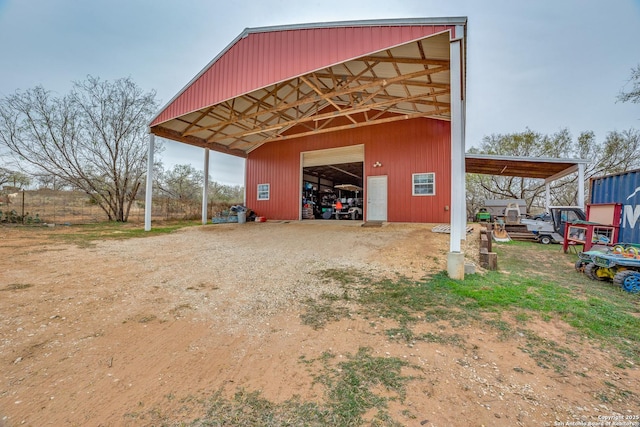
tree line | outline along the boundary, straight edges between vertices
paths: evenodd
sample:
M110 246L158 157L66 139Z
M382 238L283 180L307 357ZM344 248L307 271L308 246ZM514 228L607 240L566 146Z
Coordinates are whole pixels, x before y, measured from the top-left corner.
M110 221L127 221L134 201L140 198L146 178L148 146L148 124L158 105L155 91L145 92L129 78L106 81L88 75L86 80L74 83L68 95L58 96L40 86L0 98L0 154L7 153L18 167L12 169L5 164L0 167L0 185L26 186L35 181L48 188L68 188L85 192L106 214ZM586 170L586 178L619 172L640 167L640 133L634 129L610 132L603 141L597 141L593 132L584 131L575 138L565 128L549 136L527 129L520 133L485 135L480 146L469 151L473 153L519 156L586 159L591 161ZM509 198L526 199L529 209L542 205L544 184L537 180L521 178L467 174L467 208L471 216L487 198ZM185 201L200 201L203 176L191 165L177 165L166 171L160 162L154 165L155 192L162 196ZM558 180L552 187L552 203L562 205L575 204L577 199L577 176ZM210 187L209 198L236 203L242 202L244 189L239 186L226 186L214 182ZM630 88L619 93L619 102L640 103L640 66L631 69ZM163 146L157 143L155 150L159 153Z
M581 132L575 139L567 129L562 129L551 135L543 134L527 129L523 132L508 134L496 134L484 137L481 146L470 149L469 153L530 157L586 159L591 162L585 166L585 191L588 191L588 183L591 178L640 168L640 131L633 129L609 132L603 141L598 141L592 131ZM492 175L466 174L467 194L467 217L472 217L483 204L486 199L522 199L526 201L528 212L542 211L545 204L545 186L543 181L539 179ZM578 198L578 177L576 173L556 181L550 185L550 205L576 205Z
M148 146L148 123L158 107L155 91L145 92L129 78L106 81L88 75L86 80L74 83L70 92L60 97L40 86L9 95L0 100L0 153L5 152L19 169L4 167L0 170L0 179L10 184L18 176L54 189L68 188L85 192L105 213L110 221L128 221L131 208L142 192L146 178ZM187 165L180 165L169 171L164 171L160 162L154 165L158 193L167 197L194 198L193 186L203 181L195 170ZM212 196L237 200L240 189L213 183ZM156 144L156 154L162 151L162 144Z
M494 134L484 137L480 146L469 150L469 153L511 156L584 159L590 161L585 170L585 191L588 192L588 183L591 178L640 168L640 131L632 128L624 131L610 131L602 141L598 141L593 131L583 131L575 138L566 128L550 135L542 134L529 129L517 133L507 134ZM527 204L527 212L544 209L545 185L541 180L515 177L472 174L466 174L467 191L466 196L468 217L472 218L486 199L524 199ZM576 205L578 198L578 175L574 174L554 182L551 186L551 205ZM622 89L616 98L620 102L640 103L640 65L631 70L628 89Z

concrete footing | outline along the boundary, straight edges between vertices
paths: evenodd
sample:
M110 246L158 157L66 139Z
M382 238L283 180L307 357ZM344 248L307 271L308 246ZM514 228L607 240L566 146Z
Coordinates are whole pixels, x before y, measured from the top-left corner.
M465 260L463 252L449 252L447 255L447 271L450 278L457 280L463 280L465 272Z
M476 272L476 266L472 263L467 262L464 266L464 274L466 275L475 274Z

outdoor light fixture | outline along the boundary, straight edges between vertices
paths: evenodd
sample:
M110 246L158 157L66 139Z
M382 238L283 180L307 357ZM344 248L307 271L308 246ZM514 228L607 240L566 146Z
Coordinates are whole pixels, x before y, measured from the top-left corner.
M378 161L374 163L373 166L375 168L380 167L383 165Z

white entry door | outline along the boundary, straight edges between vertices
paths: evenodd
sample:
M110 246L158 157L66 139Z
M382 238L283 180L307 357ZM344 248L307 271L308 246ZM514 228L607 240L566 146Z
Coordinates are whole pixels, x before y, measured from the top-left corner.
M387 221L387 176L369 176L367 179L367 186L366 190L367 196L367 221Z

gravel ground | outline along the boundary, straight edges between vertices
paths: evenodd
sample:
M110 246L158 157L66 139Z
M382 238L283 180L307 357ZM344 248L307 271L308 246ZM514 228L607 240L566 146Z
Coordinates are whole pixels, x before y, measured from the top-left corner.
M167 300L178 306L190 307L198 317L220 316L224 312L226 328L237 329L258 333L264 330L262 326L268 318L279 312L298 309L293 302L315 297L322 293L338 291L318 275L319 271L334 268L353 268L379 277L400 274L420 276L446 268L446 253L448 249L448 235L430 232L432 225L392 224L381 228L362 228L359 222L337 222L285 222L249 223L244 225L228 224L187 229L156 239L135 239L116 246L106 242L100 256L133 258L137 260L140 277L145 278L141 285L153 286L159 283L172 296ZM209 293L197 292L185 294L184 289L209 289ZM415 264L416 255L421 252L425 254L422 264ZM172 248L170 252L156 253L155 246ZM175 275L176 270L189 274Z

